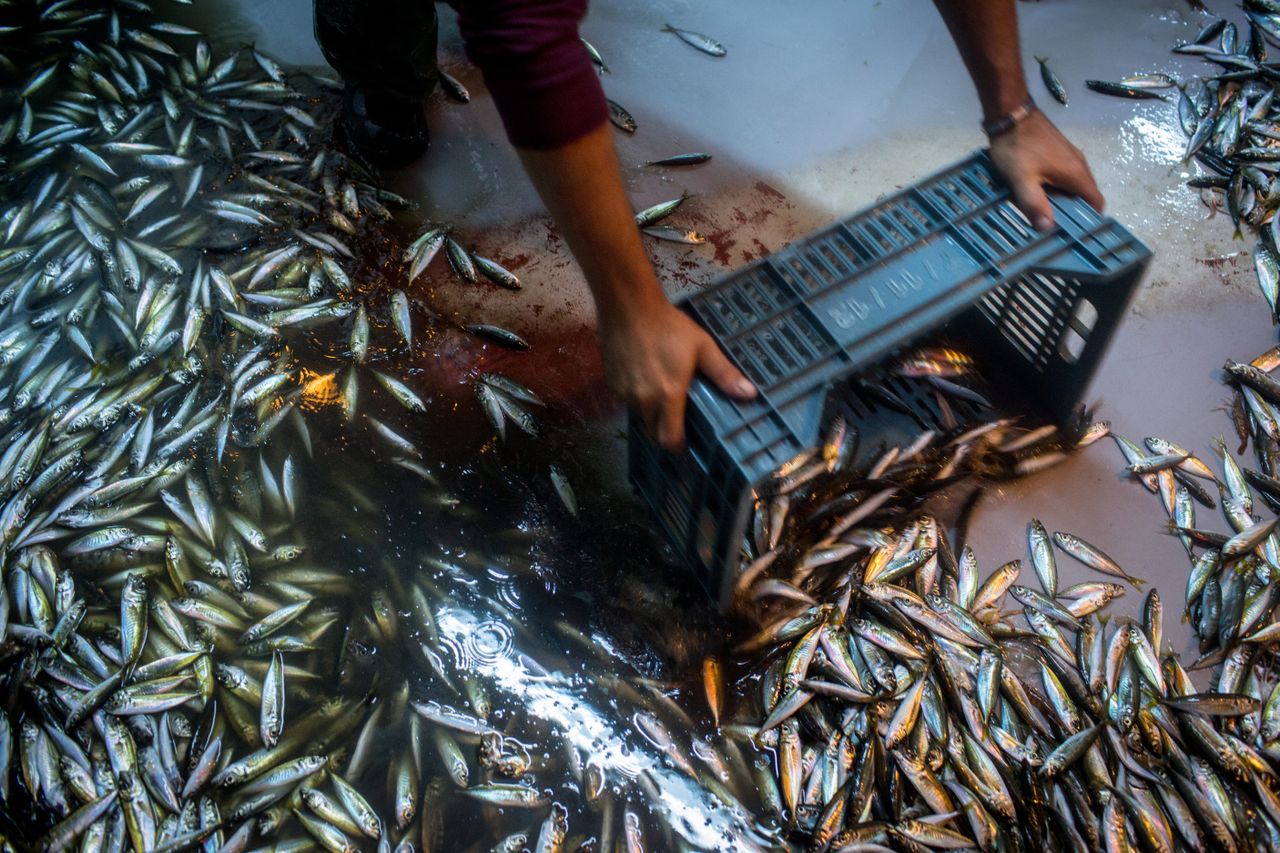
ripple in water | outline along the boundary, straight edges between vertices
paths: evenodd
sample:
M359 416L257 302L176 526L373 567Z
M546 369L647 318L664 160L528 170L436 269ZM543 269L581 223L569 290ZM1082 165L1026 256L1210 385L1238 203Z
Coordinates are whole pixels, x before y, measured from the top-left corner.
M489 620L478 624L474 632L466 638L466 646L476 662L483 665L489 665L510 654L513 643L513 631L507 624L494 620Z
M517 579L510 573L491 566L485 572L494 585L494 598L500 603L513 610L521 609L520 591Z
M511 656L513 647L513 632L510 626L501 621L490 619L467 625L464 630L442 639L442 644L451 651L459 668L469 670L479 667L490 666Z

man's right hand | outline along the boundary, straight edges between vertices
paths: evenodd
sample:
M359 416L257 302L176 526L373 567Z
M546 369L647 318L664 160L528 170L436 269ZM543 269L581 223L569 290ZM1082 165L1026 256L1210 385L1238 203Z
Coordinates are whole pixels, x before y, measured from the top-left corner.
M688 389L695 374L701 373L725 394L738 400L749 400L756 395L756 388L726 357L709 334L687 315L664 300L650 310L642 312L621 312L615 317L600 317L599 335L606 380L610 388L638 414L650 435L668 450L677 451L684 447L684 415Z
M646 253L620 173L608 121L585 135L553 150L520 150L522 161L584 273L597 309L599 337L607 384L640 417L650 435L663 446L676 452L684 446L684 412L688 388L695 374L701 373L729 396L748 400L757 393L749 381L736 369L702 328L668 301Z

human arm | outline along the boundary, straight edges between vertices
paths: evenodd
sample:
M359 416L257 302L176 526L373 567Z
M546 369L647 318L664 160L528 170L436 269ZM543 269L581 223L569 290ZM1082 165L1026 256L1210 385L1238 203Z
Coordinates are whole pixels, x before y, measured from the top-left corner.
M695 374L702 373L724 392L738 398L750 398L756 391L704 330L667 300L645 251L623 186L609 126L604 123L577 140L550 150L520 149L525 168L583 271L594 299L598 317L598 333L608 384L638 414L648 430L664 447L674 450L683 446L684 411L688 387Z
M1052 226L1052 209L1045 191L1049 187L1078 195L1101 211L1104 201L1082 153L1064 137L1042 112L1037 110L1009 130L992 138L990 148L993 162L1010 185L1017 205L1041 231ZM1014 0L934 0L957 46L977 90L986 121L1008 114L1027 100L1028 92L1022 67Z
M638 414L648 430L663 446L674 450L682 446L685 401L690 380L700 371L727 394L741 398L753 397L755 390L728 360L707 333L667 300L645 251L622 180L600 84L576 30L586 7L585 0L462 0L460 22L469 57L480 67L507 129L530 178L583 271L597 309L599 339L609 387Z

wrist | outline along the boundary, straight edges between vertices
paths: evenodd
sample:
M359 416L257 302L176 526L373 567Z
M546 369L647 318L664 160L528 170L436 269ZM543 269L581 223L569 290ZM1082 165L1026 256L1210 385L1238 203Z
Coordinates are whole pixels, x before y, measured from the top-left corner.
M998 138L1009 134L1019 128L1023 123L1033 119L1039 112L1034 100L1028 95L1025 99L1008 111L998 115L985 117L981 125L982 129L992 143Z
M1020 75L1011 80L1008 75L1004 75L999 85L981 93L981 103L983 110L983 124L994 121L1013 112L1032 99L1029 90Z

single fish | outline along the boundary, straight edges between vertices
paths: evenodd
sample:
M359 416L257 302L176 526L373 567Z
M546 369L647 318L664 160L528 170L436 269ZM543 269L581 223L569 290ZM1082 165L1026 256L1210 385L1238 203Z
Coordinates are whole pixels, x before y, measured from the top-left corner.
M1028 529L1028 541L1032 564L1045 595L1052 599L1057 597L1058 572L1052 545L1048 532L1038 519L1032 519Z
M375 377L392 396L409 410L420 413L426 411L426 404L419 395L398 379L379 371L373 371Z
M447 232L443 229L429 229L412 243L405 253L405 260L410 263L408 280L410 284L426 269L444 245L447 239Z
M472 786L461 790L463 794L486 803L506 808L544 808L550 801L542 792L521 785L492 783Z
M1259 522L1239 532L1222 545L1220 550L1223 557L1227 559L1238 558L1252 551L1271 535L1280 519L1274 518L1267 521Z
M500 440L505 440L506 417L496 391L485 382L477 382L474 387L477 397L481 405L482 410L498 434Z
M506 376L494 373L483 373L480 377L483 382L513 399L541 407L545 407L546 403L534 392L529 388L521 383Z
M356 311L352 326L350 341L350 349L353 360L358 364L362 364L367 356L370 331L367 312L362 302Z
M1118 82L1132 88L1162 89L1175 87L1179 84L1175 79L1166 74L1161 73L1134 74L1121 78Z
M643 233L661 240L693 245L700 245L706 243L706 238L696 230L688 230L668 225L647 226L641 229Z
M727 52L723 45L717 41L700 33L675 27L668 23L663 26L662 32L668 32L674 34L687 44L711 56L718 57L724 57Z
M412 347L413 341L413 333L411 320L409 300L404 291L397 289L392 291L390 299L391 318L393 324L407 347Z
M638 125L635 119L626 109L616 102L611 99L607 99L607 103L610 121L617 127L627 133L635 133L638 129Z
M474 324L465 326L466 331L481 337L486 338L507 348L522 351L529 350L529 345L525 340L515 333L494 325L484 324Z
M492 282L500 286L513 290L518 290L522 287L517 276L494 261L477 255L472 255L471 258L474 263L475 269Z
M460 103L469 103L470 99L470 94L463 84L451 75L442 69L438 69L440 83L443 90L448 97Z
M1257 697L1245 695L1217 693L1198 693L1159 699L1162 703L1177 710L1216 716L1241 716L1253 713L1261 708L1261 702Z
M470 283L477 282L477 271L469 253L456 241L451 237L446 237L446 253L451 267L457 276Z
M687 153L656 160L649 161L643 164L644 166L663 167L671 167L695 165L707 162L713 157L708 153Z
M679 198L673 199L653 205L636 214L635 219L638 226L642 229L653 225L673 212L682 205L687 198L688 194L682 194Z
M1053 98L1064 106L1068 104L1068 98L1066 90L1061 81L1049 67L1047 58L1036 56L1035 58L1039 65L1043 83Z
M575 494L567 478L557 466L551 465L549 469L550 478L557 494L564 506L571 516L577 517L578 512L578 506Z
M602 75L606 73L610 73L610 70L604 61L602 56L594 46L584 38L579 38L592 62L597 69L598 74Z
M283 733L285 722L285 703L287 694L286 690L283 655L277 650L273 655L272 659L262 683L262 697L260 709L260 733L263 744L269 748L274 747Z
M1148 88L1137 87L1109 81L1095 80L1087 80L1086 85L1090 90L1107 95L1132 99L1149 99L1168 100L1165 96Z
M1086 566L1102 573L1117 577L1121 577L1138 589L1146 580L1129 575L1112 559L1099 549L1076 536L1068 533L1056 532L1052 535L1055 543L1064 552Z

